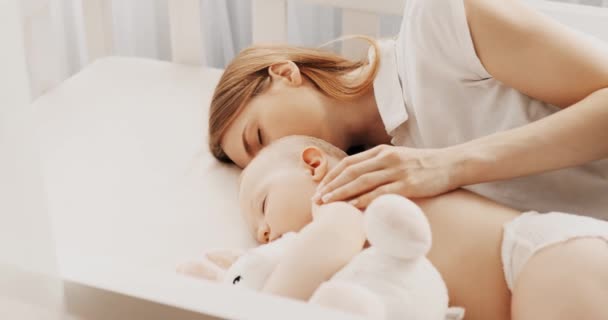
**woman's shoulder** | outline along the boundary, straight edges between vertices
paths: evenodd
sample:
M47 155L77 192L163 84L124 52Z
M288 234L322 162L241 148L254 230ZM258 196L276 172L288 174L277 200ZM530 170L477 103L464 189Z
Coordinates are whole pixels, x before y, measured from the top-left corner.
M463 5L465 0L407 0L404 9L404 17L410 17L408 18L424 15L440 16L446 13L449 13L453 6L458 5Z
M458 46L462 39L462 33L468 30L464 5L464 0L408 0L404 10L402 23L400 33L400 38L410 38L404 40L416 40L412 45L423 46L429 46L435 49L440 46L444 47L449 46Z
M465 6L465 0L408 0L404 9L402 25L397 40L398 46L403 52L403 59L416 59L417 64L426 60L428 65L458 73L460 77L471 79L487 78L489 75L477 57L469 28Z

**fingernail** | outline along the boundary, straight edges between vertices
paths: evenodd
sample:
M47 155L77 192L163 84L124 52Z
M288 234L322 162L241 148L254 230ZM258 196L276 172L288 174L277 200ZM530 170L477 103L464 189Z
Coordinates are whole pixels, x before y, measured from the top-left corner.
M349 201L349 204L353 206L356 206L357 205L359 201L356 199Z
M314 202L315 203L319 201L320 197L320 193L315 193L311 199L313 203Z
M327 194L322 197L322 201L325 203L329 201L331 199L332 193L329 193Z

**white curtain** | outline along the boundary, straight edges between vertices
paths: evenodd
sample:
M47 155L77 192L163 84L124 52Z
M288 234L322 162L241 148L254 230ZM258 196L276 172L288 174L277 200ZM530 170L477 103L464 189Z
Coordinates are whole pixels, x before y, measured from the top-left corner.
M23 14L27 26L34 26L28 33L30 74L33 85L33 94L37 96L64 79L83 68L87 60L83 29L82 2L88 0L22 0ZM134 56L165 60L170 60L170 45L167 0L110 0L112 9L113 40L114 54L124 56ZM206 61L209 66L222 68L241 50L251 44L251 0L200 0L202 24L204 41L208 44L205 48ZM315 46L336 38L341 34L341 13L338 9L322 6L307 4L297 0L288 0L288 42L299 45ZM399 17L391 17L382 22L382 30L387 34L395 34L400 22ZM45 10L50 11L50 19L45 18L43 14Z
M82 19L82 0L22 0L23 13L25 24L30 29L26 31L26 43L33 95L37 96L69 76L83 68L87 60ZM170 60L170 44L167 5L167 0L111 0L114 41L114 54L124 56L134 56L165 60ZM251 0L200 0L203 34L206 43L205 52L207 64L213 67L222 68L242 49L251 44ZM300 0L288 0L288 42L299 45L314 46L324 43L341 35L341 10L328 7L307 4ZM386 16L381 19L381 34L385 36L397 34L401 19L397 16ZM559 1L608 7L608 0L554 0ZM50 19L41 17L45 9L50 12Z
M586 5L601 6L608 7L608 0L554 0L552 1L557 1L564 2L582 4Z

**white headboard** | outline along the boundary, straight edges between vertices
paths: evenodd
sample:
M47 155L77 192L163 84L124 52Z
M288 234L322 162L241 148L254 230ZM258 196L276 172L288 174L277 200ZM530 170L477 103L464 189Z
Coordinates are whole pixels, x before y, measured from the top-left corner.
M200 15L201 9L199 0L167 0L169 13L171 33L172 58L175 63L198 64L204 63L203 50L204 45L201 34ZM364 34L372 36L378 35L380 15L385 14L401 15L405 0L299 0L343 9L342 21L344 34ZM593 35L608 42L608 8L602 8L542 0L527 0L532 6L566 24L576 29ZM83 2L83 7L89 60L112 54L112 37L110 0L88 0ZM252 22L253 42L286 41L287 35L287 0L252 0ZM348 51L349 47L344 47L343 51Z

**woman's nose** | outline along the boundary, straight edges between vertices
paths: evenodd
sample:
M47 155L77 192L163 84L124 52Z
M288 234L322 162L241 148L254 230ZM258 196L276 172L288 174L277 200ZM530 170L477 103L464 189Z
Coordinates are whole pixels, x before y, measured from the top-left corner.
M257 233L257 241L261 243L268 243L270 240L270 232L269 228L267 224L264 224L258 228Z

